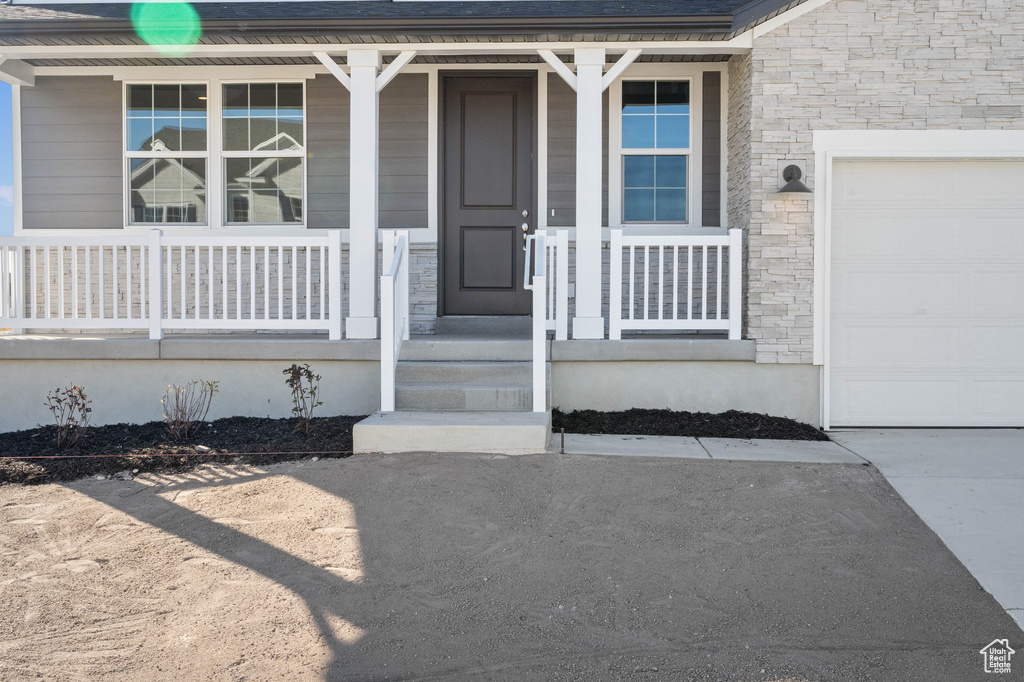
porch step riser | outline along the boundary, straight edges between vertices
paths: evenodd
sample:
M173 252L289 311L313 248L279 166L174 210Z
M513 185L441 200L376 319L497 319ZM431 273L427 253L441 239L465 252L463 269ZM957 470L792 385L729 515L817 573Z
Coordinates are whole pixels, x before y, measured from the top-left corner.
M392 453L425 451L522 454L544 452L550 433L550 413L534 413L494 414L487 412L398 412L378 413L355 425L353 432L354 448L357 452L381 452Z
M470 385L523 387L530 386L532 378L532 364L527 362L476 363L470 362L446 362L440 363L400 362L396 374L396 381L399 385L422 384L440 384L464 386Z
M532 347L530 341L510 340L455 339L440 337L436 339L417 339L404 343L400 355L400 360L404 362L525 362L532 360Z
M532 388L497 386L406 385L396 387L396 409L400 410L487 411L499 411L504 410L523 411L532 409Z

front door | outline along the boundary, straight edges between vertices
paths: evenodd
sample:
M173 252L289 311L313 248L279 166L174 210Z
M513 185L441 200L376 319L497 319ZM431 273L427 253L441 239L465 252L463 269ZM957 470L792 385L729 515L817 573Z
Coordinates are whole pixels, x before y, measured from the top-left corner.
M519 76L453 76L444 77L443 138L443 315L529 315L531 298L523 288L524 251L523 224L533 227L533 77Z

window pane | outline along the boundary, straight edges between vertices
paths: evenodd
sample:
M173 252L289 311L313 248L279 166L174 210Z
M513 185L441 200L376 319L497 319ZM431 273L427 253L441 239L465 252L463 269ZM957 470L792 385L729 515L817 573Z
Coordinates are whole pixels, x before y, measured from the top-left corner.
M658 81L657 86L657 114L689 114L689 83L685 81Z
M654 113L655 97L655 83L651 81L624 81L622 85L622 106L623 114Z
M657 149L684 149L690 147L689 132L690 117L677 115L658 115L657 120Z
M206 129L207 123L205 118L183 118L181 121L181 149L184 151L206 151L207 132Z
M685 188L686 184L686 171L687 157L683 156L658 156L656 159L656 175L657 181L656 186L660 188Z
M136 223L206 222L205 195L206 159L154 159L132 159L130 163L131 211L131 222Z
M290 117L302 118L302 84L298 83L283 83L278 85L278 115Z
M128 119L127 142L127 147L129 151L146 151L151 149L151 139L153 135L153 122L152 118L145 118L141 119Z
M223 87L223 99L224 117L248 116L248 86L244 84L230 84Z
M655 117L651 115L643 115L639 116L622 116L622 148L630 148L651 149L655 147Z
M201 84L191 84L187 85L182 85L182 116L188 118L206 117L207 101L206 86Z
M654 220L654 189L624 189L623 218L626 221L650 221Z
M279 136L277 144L278 150L301 150L303 143L303 128L301 119L287 118L283 118L278 120L278 126Z
M656 190L655 208L655 221L670 221L685 222L686 218L685 203L686 205L686 193L685 189L660 189Z
M276 116L276 84L270 83L260 83L258 84L250 84L249 89L249 106L251 111L251 115L255 115L272 117Z
M154 137L152 145L152 149L159 151L180 151L181 147L180 134L181 130L179 118L158 118L154 120Z
M153 95L154 111L156 116L179 116L181 107L180 90L180 85L153 85Z
M128 117L134 117L139 116L152 117L152 85L128 85Z
M624 156L624 186L628 188L651 188L655 186L655 156Z
M257 158L226 159L227 204L229 208L229 221L237 223L279 223L300 222L302 218L302 159L294 157L274 158Z
M233 118L224 120L223 130L224 138L224 149L228 151L245 151L249 149L248 133L249 123L247 118Z

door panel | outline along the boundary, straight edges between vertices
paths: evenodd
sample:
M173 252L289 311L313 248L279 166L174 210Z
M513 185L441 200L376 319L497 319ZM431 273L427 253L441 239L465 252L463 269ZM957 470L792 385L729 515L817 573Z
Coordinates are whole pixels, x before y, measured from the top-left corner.
M448 76L444 78L444 165L442 233L444 294L442 310L445 315L525 315L530 313L530 296L522 287L522 271L525 263L521 224L533 225L533 78L524 76L497 76Z

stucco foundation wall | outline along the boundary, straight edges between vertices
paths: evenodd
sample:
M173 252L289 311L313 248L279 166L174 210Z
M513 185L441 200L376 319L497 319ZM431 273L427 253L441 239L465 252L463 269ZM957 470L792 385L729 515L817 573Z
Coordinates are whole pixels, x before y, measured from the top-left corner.
M757 362L808 363L812 361L813 200L776 194L779 161L800 161L806 164L808 185L814 188L817 176L812 151L812 130L902 129L1023 129L1024 78L1023 5L1005 0L921 0L901 3L881 0L839 0L827 4L756 40L751 55L751 150L747 285L748 297L745 336L757 340ZM742 217L742 198L733 199L729 213ZM730 85L735 71L742 71L742 60L730 63ZM736 134L730 118L730 136ZM730 168L730 176L743 169Z
M633 408L665 408L716 413L734 409L787 417L819 426L819 368L811 365L758 364L747 362L552 362L552 405L563 410L585 409L606 410L623 410Z
M48 391L71 384L83 386L92 403L92 424L143 423L162 419L161 398L169 384L185 384L192 379L215 380L220 382L208 419L236 416L284 418L292 416L290 392L284 381L283 371L292 361L160 360L0 360L0 376L5 386L18 386L17 398L8 399L0 413L0 432L25 429L52 422L52 416L44 404ZM379 409L379 363L371 361L318 361L310 361L311 368L322 376L319 395L324 404L316 410L315 416L364 415Z

